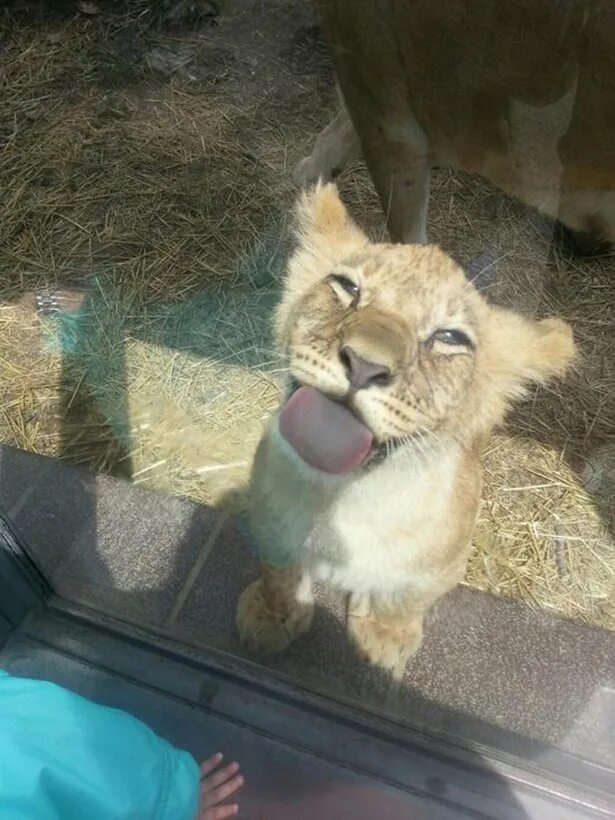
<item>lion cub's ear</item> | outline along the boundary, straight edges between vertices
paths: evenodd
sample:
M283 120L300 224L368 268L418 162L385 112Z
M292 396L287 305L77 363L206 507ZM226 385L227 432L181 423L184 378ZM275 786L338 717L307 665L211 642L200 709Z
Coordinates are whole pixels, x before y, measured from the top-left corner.
M296 206L297 232L300 244L305 249L323 255L335 258L342 258L367 243L367 238L350 217L340 198L337 188L334 184L319 184L308 190L301 195Z
M553 377L562 376L575 358L576 350L570 326L562 320L554 318L531 320L506 309L490 308L489 331L485 340L487 348L485 353L489 378L499 385L499 389L507 399L523 396L529 383L544 383Z
M279 347L284 350L290 319L296 306L309 291L335 270L335 266L354 253L368 244L368 239L350 218L334 184L319 184L300 195L296 208L296 229L298 244L289 261L285 278L282 299L276 311L274 325Z
M543 383L554 377L563 376L573 361L576 355L576 348L571 327L561 319L553 318L548 318L542 320L530 322L530 328L525 329L520 342L525 342L522 365L524 369L524 378L537 383Z

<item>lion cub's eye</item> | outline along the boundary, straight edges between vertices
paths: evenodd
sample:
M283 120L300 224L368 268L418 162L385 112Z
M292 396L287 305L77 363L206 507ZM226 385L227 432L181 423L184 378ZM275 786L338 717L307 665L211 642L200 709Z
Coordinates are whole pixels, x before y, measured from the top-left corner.
M432 334L428 341L428 344L432 344L435 342L439 342L452 347L463 347L471 349L474 347L473 343L467 334L461 330L453 329L439 329Z
M346 294L351 297L351 305L354 306L358 303L360 296L360 288L352 279L342 274L332 274L327 277L327 279L330 283L339 287Z

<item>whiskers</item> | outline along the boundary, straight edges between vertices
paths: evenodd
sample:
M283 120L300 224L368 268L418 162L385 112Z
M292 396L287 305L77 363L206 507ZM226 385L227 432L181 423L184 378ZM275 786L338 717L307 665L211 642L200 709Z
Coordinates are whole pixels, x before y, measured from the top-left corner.
M466 272L470 274L459 289L460 295L473 287L480 292L483 293L500 284L497 280L492 280L485 283L477 281L486 274L488 279L493 275L493 270L502 261L511 255L506 251L496 258L490 250L488 250L470 263Z
M331 365L327 359L311 350L306 353L297 350L292 358L289 370L292 377L301 383L314 386L320 390L333 396L343 397L347 390L347 383L344 375Z
M440 437L433 431L422 425L417 425L416 431L411 434L394 439L398 449L411 449L417 454L422 457L426 457L432 454L435 449L442 443Z
M371 469L386 461L397 453L404 452L418 459L426 459L433 454L440 442L439 436L426 428L422 427L411 434L387 439L375 448L365 465L366 469Z

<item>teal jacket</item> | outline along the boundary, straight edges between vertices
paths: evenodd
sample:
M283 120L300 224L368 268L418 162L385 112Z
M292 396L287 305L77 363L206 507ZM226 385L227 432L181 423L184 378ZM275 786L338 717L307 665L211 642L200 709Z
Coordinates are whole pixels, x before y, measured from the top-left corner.
M52 683L12 677L0 669L0 819L12 820L196 820L199 786L199 769L191 754L176 749L135 718L121 711L97 705Z

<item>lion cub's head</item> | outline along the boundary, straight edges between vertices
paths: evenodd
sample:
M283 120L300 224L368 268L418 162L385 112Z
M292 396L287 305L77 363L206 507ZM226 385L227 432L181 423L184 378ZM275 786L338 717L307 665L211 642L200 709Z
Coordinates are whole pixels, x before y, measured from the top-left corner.
M409 441L443 441L448 437L467 442L485 434L501 420L510 401L522 395L529 382L541 382L564 371L575 353L571 330L558 319L532 320L489 304L466 279L462 270L437 246L373 244L350 219L333 185L320 185L301 197L298 208L298 247L291 260L275 324L280 351L288 356L294 387L301 397L292 396L280 415L280 431L310 465L331 472L344 472L358 465L378 446Z

